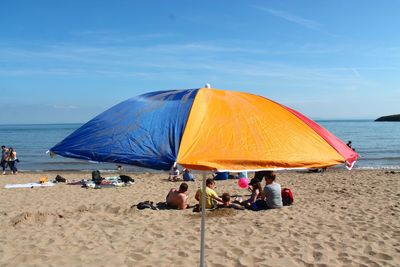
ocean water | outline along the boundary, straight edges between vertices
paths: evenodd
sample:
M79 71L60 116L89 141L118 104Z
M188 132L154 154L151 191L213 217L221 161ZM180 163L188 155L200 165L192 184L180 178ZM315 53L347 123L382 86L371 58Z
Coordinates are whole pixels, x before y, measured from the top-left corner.
M95 169L112 171L116 169L116 164L106 163L94 163L65 158L58 156L52 158L45 152L50 148L62 140L83 124L43 124L39 125L0 125L0 144L13 147L17 153L20 162L17 169L24 171L59 170L95 170ZM321 120L315 121L345 142L351 140L353 146L360 155L360 157L354 168L376 168L400 169L400 122L375 122L371 120ZM147 169L131 166L123 166L125 170L134 171L152 171Z

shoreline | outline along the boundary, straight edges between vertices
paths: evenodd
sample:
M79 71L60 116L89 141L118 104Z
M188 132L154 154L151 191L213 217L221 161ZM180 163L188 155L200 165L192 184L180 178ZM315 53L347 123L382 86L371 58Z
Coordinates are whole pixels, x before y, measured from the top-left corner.
M128 165L127 168L121 171L114 169L103 169L99 168L87 169L52 169L44 170L36 169L38 170L19 169L17 173L25 173L23 174L36 173L47 172L52 173L57 172L74 173L91 172L95 170L99 170L100 172L111 173L132 173L136 174L145 173L159 174L164 173L168 173L168 170L141 169L136 170L134 169L130 169ZM365 171L372 170L370 171L378 170L376 171L383 170L389 170L400 171L400 166L384 166L374 167L370 166L366 167L355 167L350 170L348 170L343 166L334 167L327 168L328 171L338 171L342 170L347 171ZM304 169L280 170L275 170L278 172L307 172L308 168ZM6 169L8 176L10 173L10 169ZM201 171L191 170L196 173L201 173ZM210 173L212 171L206 171Z
M135 183L129 187L93 189L84 189L79 186L60 183L48 188L5 189L4 184L37 182L41 175L55 176L55 172L33 172L0 176L0 220L3 230L0 234L0 266L197 266L199 261L200 215L189 210L139 210L131 206L147 199L155 203L163 201L170 188L179 186L181 182L168 182L168 172L154 173L141 173L123 172L135 179ZM206 223L206 262L209 267L230 266L308 266L312 265L339 266L396 266L400 261L400 172L391 173L386 170L363 170L330 169L322 173L313 173L293 171L277 171L277 182L292 189L295 199L294 205L280 209L255 212L246 210L242 211L228 209L207 212ZM247 197L248 192L238 187L237 180L217 181L216 192ZM91 172L59 172L68 180L91 179ZM201 185L201 176L197 174L197 180L189 183L189 203L195 204L194 194Z

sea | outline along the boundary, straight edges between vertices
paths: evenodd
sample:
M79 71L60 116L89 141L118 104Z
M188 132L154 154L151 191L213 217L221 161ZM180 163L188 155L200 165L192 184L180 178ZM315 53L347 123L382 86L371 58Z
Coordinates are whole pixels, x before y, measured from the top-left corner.
M83 124L15 124L13 125L0 125L0 144L13 147L17 154L20 161L18 168L21 171L84 171L99 170L112 172L117 170L116 164L106 163L97 163L65 158L58 156L52 157L46 152L52 147L62 140ZM315 120L318 124L325 128L346 143L351 140L353 148L358 152L360 156L354 168L359 169L400 169L400 122L375 122L372 120ZM123 166L124 170L135 172L141 172L145 171L152 172L152 170L133 166Z

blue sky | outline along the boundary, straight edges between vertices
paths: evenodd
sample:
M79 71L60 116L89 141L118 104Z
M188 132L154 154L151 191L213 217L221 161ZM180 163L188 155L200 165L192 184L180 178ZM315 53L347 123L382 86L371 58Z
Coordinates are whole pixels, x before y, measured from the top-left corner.
M0 86L1 124L16 123L48 123L85 122L106 109L128 98L153 90L198 88L209 82L212 87L259 94L293 108L314 119L373 119L380 116L400 113L400 15L400 1L108 1L36 1L2 0L0 4Z

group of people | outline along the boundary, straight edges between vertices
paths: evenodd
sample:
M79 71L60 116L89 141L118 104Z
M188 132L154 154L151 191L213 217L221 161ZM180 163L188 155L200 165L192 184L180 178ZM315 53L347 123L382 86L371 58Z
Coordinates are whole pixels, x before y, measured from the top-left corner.
M170 171L168 180L171 181L179 181L181 180L180 175L181 177L181 172L179 171L178 166L174 165L175 166L172 166ZM190 169L185 168L184 170L183 168L182 177L183 181L195 181L195 178Z
M187 181L195 181L195 178L190 169L184 168L182 172L181 173L177 165L173 165L170 170L168 180L171 181L182 181L180 180ZM236 175L232 175L228 172L216 172L212 174L214 180L223 180L234 179L247 178L247 172L240 172Z
M248 188L251 192L251 197L245 200L238 198L232 199L229 193L223 193L221 197L214 190L216 186L214 179L210 178L206 180L206 188L205 193L206 197L206 201L205 205L206 209L210 209L219 207L223 207L239 209L245 209L245 208L257 211L259 210L268 209L280 208L283 206L281 192L281 185L275 182L276 176L274 172L270 171L258 171L251 180ZM179 209L185 209L190 207L188 200L188 183L183 182L178 189L173 188L169 192L166 198L166 202L169 207ZM195 199L199 202L194 207L199 210L202 206L202 189L198 189L195 195ZM262 180L265 179L265 185L262 189Z
M234 179L247 178L247 172L239 172L236 174L230 174L230 172L217 172L213 173L213 179L216 180L223 180Z
M13 174L17 174L18 170L17 169L17 164L19 161L17 157L17 154L12 147L7 147L3 145L1 146L2 154L1 160L2 174L5 175L6 173L6 168L9 167L12 173Z

